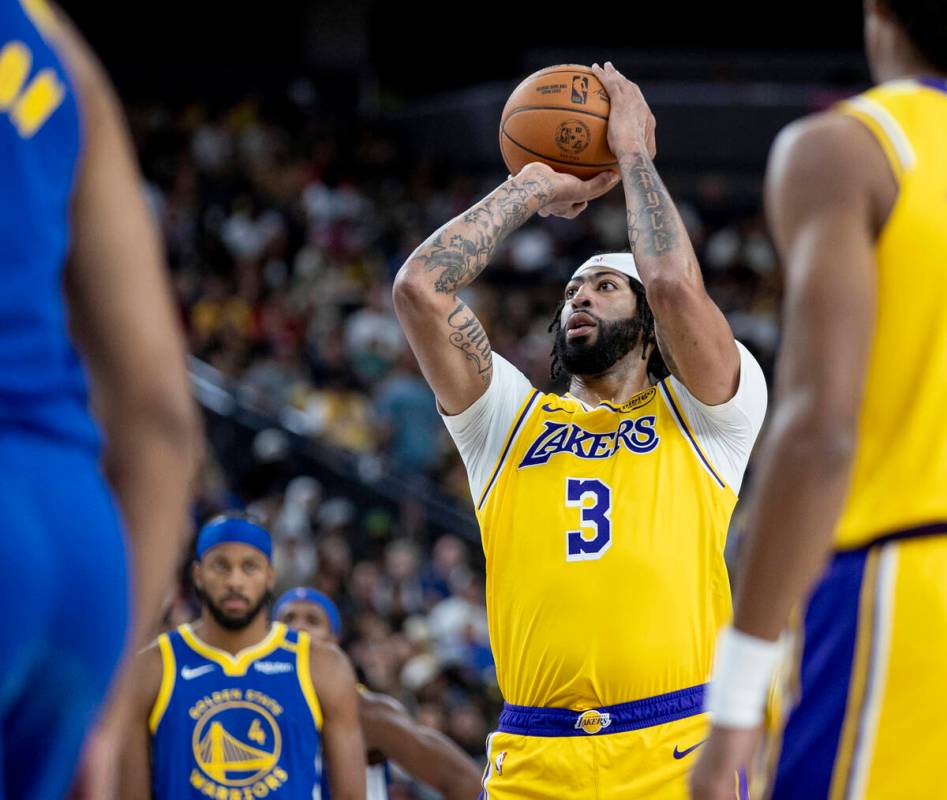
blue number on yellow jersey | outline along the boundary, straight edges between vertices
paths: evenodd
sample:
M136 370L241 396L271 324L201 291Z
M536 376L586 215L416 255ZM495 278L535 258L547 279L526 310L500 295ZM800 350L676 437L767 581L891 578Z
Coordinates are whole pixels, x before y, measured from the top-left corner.
M203 643L186 624L157 640L163 664L163 679L149 722L152 738L152 773L155 800L182 800L186 798L213 798L217 800L249 800L270 797L274 800L316 800L323 796L321 750L322 713L310 678L309 665L310 640L308 634L292 631L275 622L269 635L257 645L234 656Z

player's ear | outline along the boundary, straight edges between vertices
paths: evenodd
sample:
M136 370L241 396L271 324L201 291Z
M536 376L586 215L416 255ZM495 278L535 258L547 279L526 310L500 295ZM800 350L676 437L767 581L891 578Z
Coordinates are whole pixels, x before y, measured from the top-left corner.
M192 582L198 589L203 590L202 571L201 565L199 561L196 560L192 562L191 571Z

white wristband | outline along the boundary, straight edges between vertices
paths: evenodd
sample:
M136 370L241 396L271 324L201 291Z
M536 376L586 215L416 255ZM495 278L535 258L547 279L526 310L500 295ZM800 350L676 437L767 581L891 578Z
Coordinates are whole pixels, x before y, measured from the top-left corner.
M717 644L714 674L708 690L706 708L714 725L736 728L754 728L762 722L771 680L782 651L780 641L773 642L748 635L728 626L721 631Z

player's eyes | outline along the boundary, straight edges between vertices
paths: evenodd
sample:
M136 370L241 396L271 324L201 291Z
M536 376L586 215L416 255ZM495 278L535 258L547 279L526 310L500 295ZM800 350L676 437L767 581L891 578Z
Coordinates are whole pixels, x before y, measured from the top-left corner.
M599 284L599 289L602 289L609 286L611 290L617 287L614 282L610 280L606 280Z
M569 299L575 295L576 291L577 290L573 287L569 287L571 288L566 289L565 294L566 299Z

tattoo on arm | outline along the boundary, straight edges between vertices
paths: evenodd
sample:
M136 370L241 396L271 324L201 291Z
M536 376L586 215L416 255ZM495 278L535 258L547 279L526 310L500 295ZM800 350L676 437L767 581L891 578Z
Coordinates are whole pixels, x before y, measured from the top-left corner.
M673 214L673 206L669 195L651 160L643 152L621 157L620 167L626 192L628 236L633 255L662 256L674 249L679 243L678 223Z
M492 353L489 340L480 322L477 318L461 300L457 299L457 304L446 320L451 330L448 336L449 343L464 354L465 358L473 365L485 386L489 386L492 376Z
M475 206L431 236L416 252L412 260L419 263L427 273L439 271L434 282L434 291L444 294L453 294L471 283L489 263L501 241L525 222L531 214L528 203L533 196L542 204L552 190L551 182L543 174L520 181L505 183Z

